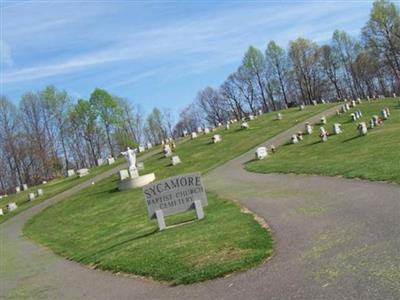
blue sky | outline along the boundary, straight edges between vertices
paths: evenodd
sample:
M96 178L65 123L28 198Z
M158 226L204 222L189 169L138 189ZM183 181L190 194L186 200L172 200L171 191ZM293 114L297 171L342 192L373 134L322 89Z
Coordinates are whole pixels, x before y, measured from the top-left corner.
M75 98L87 98L95 87L104 88L116 95L128 98L132 103L139 104L148 112L155 106L172 108L175 113L195 99L198 90L206 86L218 86L239 64L246 49L250 44L265 50L268 40L273 40L286 47L289 41L300 36L309 38L320 43L328 41L335 29L345 30L356 37L368 18L372 1L175 1L7 1L1 0L1 63L0 94L5 95L16 103L24 92L37 90L51 84L66 90Z

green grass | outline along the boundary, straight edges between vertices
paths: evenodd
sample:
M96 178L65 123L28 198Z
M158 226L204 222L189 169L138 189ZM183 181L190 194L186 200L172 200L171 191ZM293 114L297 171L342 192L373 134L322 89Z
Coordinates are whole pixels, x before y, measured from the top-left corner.
M156 220L148 220L142 189L123 191L117 191L117 177L113 176L56 205L50 207L30 220L24 228L24 234L36 241L49 247L58 254L79 262L115 272L133 273L176 284L187 284L222 276L229 273L249 268L259 263L273 253L273 242L269 232L263 229L251 215L242 213L238 205L220 198L214 194L208 193L209 206L205 209L206 215L204 220L158 232ZM314 114L331 107L331 105L321 105L314 107L309 107L304 111L292 109L283 112L283 120L275 121L276 114L267 114L249 123L250 130L239 130L239 123L232 126L230 130L218 129L218 133L222 135L223 141L219 144L210 144L212 134L202 135L194 140L184 139L178 144L177 153L183 162L176 166L170 166L170 160L163 157L161 151L145 160L146 170L140 174L155 172L158 179L174 175L196 171L204 173L245 152L269 138ZM194 211L165 218L168 226L174 224L195 219Z
M118 159L116 163L110 166L108 165L98 166L91 168L88 175L81 178L77 176L67 177L61 177L50 181L45 184L41 184L36 186L29 187L28 191L21 191L20 193L16 193L12 194L5 198L0 199L0 208L2 208L5 215L0 217L0 224L20 213L27 209L44 201L89 179L94 177L99 174L107 170L115 167L126 161L122 159ZM28 193L33 193L37 196L37 190L40 189L44 190L44 195L36 198L34 201L28 201ZM11 202L17 202L18 209L11 212L7 212L6 205Z
M305 174L317 174L329 176L335 176L339 175L350 178L359 178L377 181L386 181L400 183L400 108L396 99L386 99L373 102L366 102L339 116L335 116L329 119L325 129L332 133L332 124L337 122L342 124L345 133L329 136L327 143L322 143L318 137L320 125L315 125L312 136L305 136L304 141L296 145L288 144L279 147L276 153L261 161L253 161L246 164L246 169L253 172L270 173L275 172ZM380 126L368 131L367 136L359 136L356 127L358 122L365 121L368 125L372 115L380 115L380 110L386 106L391 109L391 117ZM361 110L363 114L362 118L354 123L350 121L350 114L356 110Z

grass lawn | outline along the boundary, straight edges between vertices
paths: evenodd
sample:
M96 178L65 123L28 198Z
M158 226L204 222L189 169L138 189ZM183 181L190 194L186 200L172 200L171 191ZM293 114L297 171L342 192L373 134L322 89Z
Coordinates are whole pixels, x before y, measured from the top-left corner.
M24 234L36 241L49 247L58 254L79 262L115 272L124 272L147 276L174 284L187 284L222 276L232 272L247 269L261 262L273 253L273 242L269 232L263 229L251 215L242 213L238 205L220 198L214 194L208 193L209 206L205 209L206 217L200 221L159 232L156 221L148 219L142 189L123 191L117 191L117 177L113 176L54 206L50 207L30 220L24 228ZM158 179L179 174L197 171L203 174L250 149L276 134L313 115L332 106L330 105L319 105L315 107L308 107L303 111L292 109L283 112L283 120L275 122L276 114L266 114L250 122L250 130L239 130L240 124L234 124L228 132L223 129L216 130L223 138L221 144L210 144L212 133L200 136L194 140L185 139L179 142L176 154L180 156L182 163L176 166L170 166L170 160L163 157L161 151L145 160L146 170L140 173L155 172ZM167 217L166 222L170 225L194 219L196 214L192 211L178 215Z
M261 161L253 161L246 164L246 169L253 172L270 173L276 172L289 173L318 174L330 176L340 175L351 178L355 177L365 179L400 183L400 107L394 98L364 103L339 116L335 116L329 119L325 129L332 133L332 123L341 123L344 133L337 135L329 136L327 143L322 143L318 137L320 124L315 126L313 134L309 136L304 136L304 141L296 145L288 144L279 147L276 153ZM356 129L358 122L365 121L368 125L372 115L380 115L381 109L387 106L391 110L391 117L380 126L368 131L367 136L359 136ZM363 117L355 122L350 122L350 114L356 110L361 110Z
M2 208L5 215L0 217L0 224L25 210L46 200L70 188L98 175L107 170L115 167L122 163L126 161L123 159L118 159L116 163L110 166L106 165L91 168L88 175L81 178L77 176L67 177L60 177L48 182L48 183L30 187L27 191L22 191L18 194L16 193L12 194L5 198L0 199L0 208ZM41 189L44 191L44 195L36 198L34 201L28 201L28 193L33 193L37 195L37 189ZM11 202L17 202L18 209L11 212L7 212L6 205Z

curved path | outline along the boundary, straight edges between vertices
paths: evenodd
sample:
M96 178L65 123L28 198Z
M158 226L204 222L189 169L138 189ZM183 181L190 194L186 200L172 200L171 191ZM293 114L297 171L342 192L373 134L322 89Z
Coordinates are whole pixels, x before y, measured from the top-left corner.
M69 195L72 191L61 194L31 209L0 225L1 250L0 263L0 299L193 299L400 299L400 186L389 184L339 178L329 178L317 176L271 175L249 173L243 170L243 163L253 158L253 151L235 159L207 174L205 183L208 190L212 190L223 196L236 200L268 221L277 243L276 254L269 262L251 270L224 278L188 286L172 287L144 279L130 278L90 269L57 256L47 249L35 244L21 236L22 225L36 213L53 203ZM277 136L267 142L278 145L287 140L290 135L303 127L303 123ZM95 178L95 182L117 171L112 170ZM319 119L321 113L308 121L313 122ZM84 187L84 184L74 188L74 192ZM330 109L325 115L332 114L335 109Z

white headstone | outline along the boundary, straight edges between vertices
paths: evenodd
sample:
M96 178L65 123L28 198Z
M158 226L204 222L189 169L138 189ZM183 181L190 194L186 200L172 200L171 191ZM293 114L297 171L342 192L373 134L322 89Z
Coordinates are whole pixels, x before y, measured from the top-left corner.
M318 105L317 104L317 101L316 100L312 100L313 107L314 106Z
M39 197L43 195L43 190L42 189L38 189L37 192L37 196Z
M359 135L366 135L367 133L367 127L365 122L362 122L358 124L358 127Z
M188 131L187 130L183 130L183 135L182 133L183 137L186 137L188 135Z
M254 115L250 114L249 116L249 120L254 120Z
M191 139L193 139L197 138L197 133L196 132L192 132L191 135Z
M213 143L218 143L222 141L222 139L220 135L218 133L216 136L215 134L212 138Z
M342 133L341 124L339 123L334 123L333 126L333 132L334 134L338 134Z
M229 123L226 123L225 128L227 130L231 129L230 128L230 127Z
M264 112L260 109L258 110L258 114L261 116L263 113Z
M23 189L24 191L28 190L28 185L27 184L23 184Z
M97 161L98 166L104 165L102 164L104 163L103 159L99 158Z
M282 120L282 115L283 114L279 113L277 115L277 120Z
M356 114L355 113L351 113L350 115L351 119L352 122L353 120L353 122L357 120Z
M29 201L33 201L35 198L35 194L33 193L29 193L28 195L28 199Z
M147 149L151 149L153 147L151 143L149 141L147 144Z
M305 105L303 104L302 103L299 107L299 110L302 111L305 109Z
M291 143L293 144L297 144L299 142L298 139L297 135L295 134L293 134L291 138Z
M165 157L170 157L172 155L172 151L170 146L169 144L165 144L163 148L163 153Z
M210 131L208 127L205 127L204 130L204 134L208 134Z
M144 164L144 162L137 162L137 164L136 165L138 170L144 170L145 169Z
M376 126L375 125L374 119L370 119L369 124L370 129L372 129Z
M322 142L326 142L328 138L328 134L324 127L320 127L320 137Z
M79 169L77 172L77 173L80 178L85 176L89 174L89 170L86 168L81 168L83 169Z
M123 169L118 171L119 179L119 180L123 180L130 177L130 176L127 169Z
M145 147L142 145L141 144L138 148L138 152L141 153L145 151Z
M321 99L321 103L324 104L326 104L326 101L323 99Z
M0 208L0 216L3 216L4 214L3 210L4 209Z
M15 186L16 193L20 193L21 190L19 186L17 186L16 188Z
M305 132L309 135L311 135L313 131L313 129L311 125L307 122L305 125Z
M326 118L325 116L322 116L320 120L321 125L322 124L326 124L327 123Z
M258 147L255 154L256 158L256 159L260 160L265 158L268 154L267 149L266 147Z
M7 208L8 212L11 212L17 209L18 207L16 203L14 202L9 203L7 204Z
M351 102L351 107L356 107L356 102L357 101L353 100Z
M197 133L201 133L202 132L202 128L200 127L197 128Z
M383 120L387 120L388 119L388 115L386 110L384 109L382 109L381 114Z
M180 156L172 156L171 160L171 164L174 166L180 163L181 163L181 161L179 157Z
M70 177L75 175L75 170L73 169L69 169L67 172L67 176Z
M107 158L108 165L111 165L115 163L115 159L112 157L108 157L110 158Z
M241 125L241 128L244 129L248 129L249 127L248 123L247 122L243 122Z

